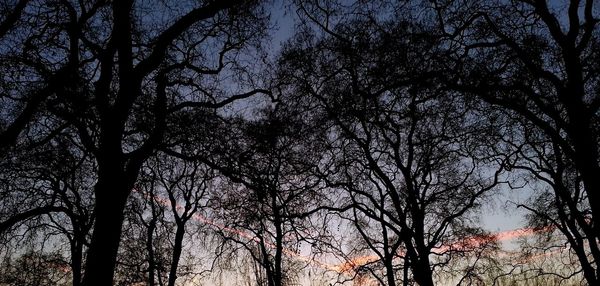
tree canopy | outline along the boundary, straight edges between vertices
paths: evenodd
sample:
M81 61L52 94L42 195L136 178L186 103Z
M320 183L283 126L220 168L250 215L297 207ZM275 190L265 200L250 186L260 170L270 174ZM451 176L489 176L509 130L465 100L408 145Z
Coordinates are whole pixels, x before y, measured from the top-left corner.
M292 1L136 0L0 0L0 281L0 285L199 285L203 284L284 286L289 285L596 285L600 283L600 163L599 137L600 79L600 4L593 0L550 1L542 0L500 1L475 0L387 1L296 0ZM494 212L523 213L521 228L497 233L484 221Z

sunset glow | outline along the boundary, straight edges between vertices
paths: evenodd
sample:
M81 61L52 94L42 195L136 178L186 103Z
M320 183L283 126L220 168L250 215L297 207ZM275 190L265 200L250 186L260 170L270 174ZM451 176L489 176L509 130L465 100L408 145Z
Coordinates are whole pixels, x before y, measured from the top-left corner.
M493 234L468 237L450 244L445 245L432 249L432 253L439 254L444 254L450 251L471 251L483 247L493 241L508 241L537 234L551 231L553 229L548 227L543 229L527 228L523 228L498 232ZM357 269L380 260L380 257L376 255L367 255L343 259L347 261L338 264L328 263L319 260L313 257L303 255L291 249L283 248L282 252L289 257L302 261L325 270L332 271L341 274L351 274L355 273ZM245 231L233 228L209 219L199 214L193 214L192 219L221 231L258 243L262 242L258 237ZM540 258L558 254L562 251L560 250L549 252L531 256L521 262L528 262ZM163 206L171 206L170 200L155 196L152 198ZM275 244L263 240L264 245L272 249L276 248ZM396 254L399 259L406 254L401 250ZM504 254L512 256L518 254L505 251ZM183 210L184 206L176 205L177 210ZM362 283L361 285L370 285Z

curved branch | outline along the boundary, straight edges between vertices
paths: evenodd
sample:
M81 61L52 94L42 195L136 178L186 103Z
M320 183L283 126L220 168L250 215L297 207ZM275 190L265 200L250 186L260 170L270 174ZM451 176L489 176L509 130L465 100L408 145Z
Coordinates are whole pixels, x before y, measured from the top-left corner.
M12 216L8 219L4 221L0 222L0 235L6 231L15 225L19 223L33 218L41 215L48 214L54 212L68 212L69 210L63 207L57 206L46 206L32 209L21 213L16 214Z

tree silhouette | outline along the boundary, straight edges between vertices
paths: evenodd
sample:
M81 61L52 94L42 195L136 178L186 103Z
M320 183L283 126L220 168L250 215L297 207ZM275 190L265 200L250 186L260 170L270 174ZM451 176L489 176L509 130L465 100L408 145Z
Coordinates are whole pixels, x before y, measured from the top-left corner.
M476 120L478 112L458 94L439 88L440 84L431 77L432 50L436 48L437 38L430 36L424 28L406 21L386 21L377 17L362 19L350 15L336 23L324 20L317 24L324 35L305 33L291 43L283 53L282 79L292 84L294 93L314 99L313 109L325 113L331 122L332 147L339 160L331 170L323 170L331 185L346 190L349 202L353 207L354 214L352 219L365 242L378 258L385 267L385 277L380 283L395 285L402 280L408 284L411 279L420 285L434 285L434 272L446 266L451 259L459 254L486 247L487 243L481 230L471 227L470 215L479 205L485 195L499 184L504 159L490 154L478 137L485 137L485 121ZM461 241L467 236L481 237L477 245L455 245L452 241ZM411 275L398 278L397 268L409 269ZM308 15L313 19L327 18L327 11L319 15Z
M451 46L447 58L439 58L445 62L446 85L469 96L474 95L486 102L503 110L509 123L504 132L505 144L514 148L521 159L514 161L513 168L529 173L534 179L533 187L544 190L535 204L522 206L535 214L534 225L540 227L551 227L562 233L581 264L581 270L589 284L598 284L599 227L596 218L600 209L597 191L600 187L598 145L598 72L597 68L598 50L598 17L594 1L573 1L566 3L539 0L500 4L495 8L476 1L470 7L459 7L444 1L434 1L441 36L456 44Z
M2 24L3 40L10 48L2 51L16 64L4 66L13 78L7 78L7 111L16 110L2 130L2 146L11 146L39 111L43 101L45 113L59 123L45 134L51 138L67 127L74 133L79 144L94 157L97 163L94 204L95 222L86 261L83 285L111 285L120 237L125 206L142 165L164 141L164 133L173 114L189 108L216 108L264 91L231 87L220 89L218 77L224 74L233 79L233 70L241 77L244 72L243 65L236 62L234 56L263 34L265 19L254 1L144 2L128 1L43 1L37 3L22 1L6 9ZM20 76L27 82L12 88L11 83L22 83Z
M337 283L396 285L431 285L451 281L459 284L600 283L600 205L597 192L600 187L599 113L600 103L598 4L593 0L457 1L453 0L397 1L296 0L283 2L294 21L294 34L278 49L279 34L270 34L276 1L190 0L177 1L93 0L0 0L0 229L1 283L16 284L128 285L132 284L171 285L205 282L229 270L251 283L279 286L301 281L304 269L338 277ZM527 211L528 234L521 236L519 253L499 249L494 237L484 230L477 217L485 214L488 201L507 189L520 189L526 197L515 206Z
M302 124L304 110L299 110L287 105L280 99L274 106L260 109L255 117L249 119L237 118L215 121L213 126L206 124L208 129L224 130L227 125L227 133L213 133L212 141L197 139L201 146L166 150L168 154L190 161L201 161L217 170L229 180L229 186L213 196L210 205L216 217L228 230L219 230L226 241L231 241L243 247L259 267L264 281L256 282L272 286L280 286L292 282L294 270L288 267L293 263L295 251L303 240L314 239L305 233L312 232L305 221L313 214L321 210L327 199L320 191L322 187L320 179L312 174L311 170L319 161L321 148L318 143L319 133L307 125ZM205 133L199 131L198 139Z

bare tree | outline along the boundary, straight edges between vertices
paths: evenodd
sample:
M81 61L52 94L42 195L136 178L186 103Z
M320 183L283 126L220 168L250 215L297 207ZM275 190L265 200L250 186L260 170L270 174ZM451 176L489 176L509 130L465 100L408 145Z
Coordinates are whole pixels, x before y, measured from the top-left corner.
M431 76L433 51L438 44L437 38L429 35L425 27L404 20L402 6L388 19L382 19L373 11L355 10L342 14L316 2L301 3L311 25L317 26L317 32L309 30L299 34L283 53L282 80L291 84L295 93L314 100L312 108L326 114L332 124L331 135L336 163L332 169L322 170L331 185L345 190L355 213L351 218L365 242L378 258L368 261L372 264L380 259L385 268L384 277L380 282L389 285L414 281L420 285L433 285L436 271L445 268L450 261L464 253L475 252L480 247L485 248L491 238L473 224L473 214L487 193L499 184L504 158L491 156L477 138L485 133L485 123L477 119L477 111L457 94L443 90ZM411 270L399 278L397 268ZM470 236L480 238L467 243L462 239ZM464 276L475 275L474 271L464 271Z
M25 0L17 1L3 2L0 11L0 40L4 48L0 52L3 61L0 66L3 76L0 82L0 109L2 116L0 120L0 154L3 158L16 145L21 145L25 142L18 139L28 132L39 132L36 144L52 137L65 128L65 124L49 124L50 120L43 115L46 111L47 104L57 93L74 88L79 84L76 70L82 66L79 60L79 51L75 49L68 49L60 50L65 43L60 38L66 31L65 26L72 28L77 25L72 17L66 16L58 3L48 3L40 10L38 5L44 5L36 1ZM56 21L58 17L64 17L65 21Z
M93 223L93 194L91 186L95 178L92 171L95 166L90 156L73 144L72 138L65 133L63 137L56 137L48 141L48 145L33 147L27 143L40 139L34 135L32 139L20 140L26 147L17 148L18 152L13 152L10 159L0 164L3 171L0 177L2 181L0 200L2 207L0 212L3 243L19 247L29 243L42 245L41 251L46 251L43 240L55 241L55 246L48 247L53 252L59 253L70 259L67 263L69 267L73 285L80 285L84 260L84 252L89 242L90 229ZM9 257L17 258L23 254L18 248L6 252ZM23 234L30 237L23 239Z
M69 285L69 275L68 266L64 264L63 257L59 254L46 254L35 252L25 253L13 261L4 261L1 266L0 271L1 276L0 281L1 285L11 285L34 286Z
M597 219L600 208L597 191L600 187L600 181L597 175L600 170L598 126L598 84L600 79L597 66L598 58L598 13L596 1L552 1L537 0L500 3L496 6L486 5L484 1L475 1L466 7L450 0L432 2L439 29L438 34L446 39L446 57L440 58L448 86L467 95L474 95L493 106L504 110L506 118L518 123L503 128L514 128L504 132L506 141L518 151L521 159L514 162L514 168L527 173L537 181L533 185L541 194L535 203L522 206L533 212L536 226L553 228L562 234L577 257L583 274L590 285L598 284L600 254L598 242L600 228Z
M257 282L272 286L279 286L291 283L293 277L288 274L297 271L289 269L297 255L295 252L301 241L312 237L307 233L313 232L304 221L312 214L318 211L326 201L319 191L322 186L319 179L311 174L311 169L319 161L319 143L315 140L319 136L317 132L301 122L301 115L284 103L278 102L271 108L262 109L255 117L245 119L241 118L228 119L207 128L217 129L221 126L231 126L235 132L228 132L212 142L200 141L202 148L182 149L178 152L169 149L167 153L192 161L202 161L219 171L230 180L231 185L220 193L214 193L211 205L218 220L227 228L220 232L227 239L243 246L258 266L264 280Z
M169 202L168 206L175 222L175 235L173 239L172 251L167 286L174 286L178 275L178 269L184 247L184 236L186 233L186 226L188 222L199 215L201 209L206 207L206 201L208 198L208 193L210 189L215 189L213 182L215 178L214 172L200 162L184 162L173 160L170 162L158 162L155 167L150 169L152 172L160 178L158 188L164 188Z
M199 256L202 250L193 248L198 245L193 240L201 240L206 227L210 227L203 219L209 192L216 192L214 172L199 162L185 162L162 154L146 163L135 193L130 199L126 213L125 229L122 241L123 246L119 256L118 283L123 284L144 282L150 285L175 285L178 277L192 279L203 271L186 260L188 256Z
M254 89L253 81L234 86L234 77L243 78L247 66L242 51L252 42L256 43L265 30L266 19L255 1L158 1L152 2L132 1L20 1L14 6L3 6L2 40L9 48L2 51L8 59L3 66L7 73L3 104L2 146L12 146L15 140L40 113L42 105L46 111L44 120L53 120L58 124L51 130L41 130L49 137L56 136L55 131L68 127L75 131L76 139L96 160L95 206L94 213L96 217L85 267L84 285L111 285L119 244L125 206L142 165L164 141L164 134L174 114L190 108L217 108L264 91ZM221 84L225 78L229 81L226 88Z

